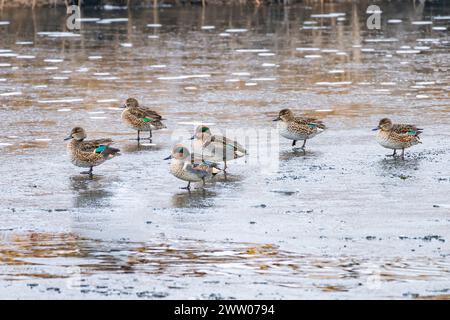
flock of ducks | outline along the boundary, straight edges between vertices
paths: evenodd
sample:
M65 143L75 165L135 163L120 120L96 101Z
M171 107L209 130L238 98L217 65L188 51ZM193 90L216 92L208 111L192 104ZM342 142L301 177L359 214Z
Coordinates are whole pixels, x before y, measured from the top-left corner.
M170 156L163 160L171 160L170 173L179 179L189 182L185 189L190 190L191 182L202 182L203 186L211 178L222 171L226 173L227 161L243 157L248 154L245 148L236 141L219 135L212 134L210 128L199 124L191 138L193 142L191 151L185 146L177 143L173 148ZM70 140L67 147L71 162L76 166L89 169L81 173L93 176L93 168L120 154L120 150L110 146L114 142L110 139L86 140L87 136L85 130L76 126L65 140ZM290 109L283 109L273 121L280 121L279 128L280 135L292 141L293 149L305 151L305 147L307 140L311 139L325 130L326 126L318 119L295 115ZM380 119L379 125L372 130L378 131L377 138L380 145L394 151L388 156L397 157L397 149L402 151L400 156L403 160L405 149L420 143L420 135L423 130L414 125L402 124L393 124L389 118ZM148 108L140 106L136 98L128 98L123 106L124 110L121 116L123 122L131 128L137 131L137 141L145 139L152 140L152 131L167 128L161 121L166 120L156 112ZM148 138L141 138L141 132L149 132ZM296 147L297 140L303 142L302 147ZM225 163L223 170L218 166L221 162Z

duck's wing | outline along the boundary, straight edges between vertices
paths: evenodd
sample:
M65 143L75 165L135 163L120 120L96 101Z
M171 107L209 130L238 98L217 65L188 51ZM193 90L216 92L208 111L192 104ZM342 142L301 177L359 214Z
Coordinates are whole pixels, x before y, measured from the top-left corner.
M109 146L113 141L110 139L99 139L95 140L91 140L83 141L83 142L80 146L80 150L86 152L93 152L102 146Z
M321 129L325 129L326 127L322 121L315 118L310 117L306 117L302 116L303 117L296 117L294 118L294 122L300 125L307 125L313 128L316 127L320 128Z
M235 140L232 140L227 138L223 136L217 135L213 135L211 138L211 142L218 143L223 145L227 148L233 148L233 149L235 153L238 152L243 154L243 155L247 154L247 152L245 148Z
M206 172L207 174L212 173L210 174L215 175L222 171L222 170L217 163L211 161L205 160L201 161L203 162L197 164L193 164L193 169L196 170L200 170Z
M137 107L135 108L131 108L129 109L130 113L138 118L143 119L147 119L149 123L150 122L162 121L162 116L155 111L145 107Z
M394 124L392 128L392 131L398 134L404 134L413 135L417 136L423 132L423 129L416 127L418 126L407 124Z
M421 143L419 133L414 133L411 131L410 131L406 133L398 133L394 131L391 131L390 136L392 139L402 143L406 143L406 144L415 142Z
M191 162L186 162L184 165L184 170L201 178L203 178L207 177L210 173L211 168L208 165L197 163L192 164Z

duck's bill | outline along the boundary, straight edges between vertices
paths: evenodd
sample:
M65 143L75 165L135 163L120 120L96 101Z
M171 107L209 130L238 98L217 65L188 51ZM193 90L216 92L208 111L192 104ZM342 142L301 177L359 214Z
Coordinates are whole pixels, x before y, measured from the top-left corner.
M72 139L72 138L73 137L69 136L65 138L64 137L64 141L66 141Z
M168 160L172 158L172 155L169 155L169 156L163 159L164 160Z
M379 129L379 127L375 128L373 128L372 131L378 131Z
M194 140L195 139L195 135L192 136L192 138L191 136L189 140Z
M273 121L280 121L281 119L282 118L278 117L272 120Z
M127 105L125 104L120 107L122 108L127 108Z

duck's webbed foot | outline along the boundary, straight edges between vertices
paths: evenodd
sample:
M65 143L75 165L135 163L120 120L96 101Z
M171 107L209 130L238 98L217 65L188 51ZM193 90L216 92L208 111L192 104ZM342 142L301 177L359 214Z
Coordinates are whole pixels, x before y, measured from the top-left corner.
M79 174L87 174L91 176L93 175L93 167L89 167L91 168L87 171L84 171Z
M396 157L397 153L396 154L396 150L395 148L393 154L391 154L385 155L388 157Z
M190 183L189 181L188 184L186 187L182 187L179 189L182 189L190 191L191 190Z
M302 146L300 147L293 148L293 149L295 152L300 151L304 151L302 152L306 154L306 150L305 146L306 144L306 140L304 140L304 142ZM296 141L294 140L293 144L291 145L294 146Z

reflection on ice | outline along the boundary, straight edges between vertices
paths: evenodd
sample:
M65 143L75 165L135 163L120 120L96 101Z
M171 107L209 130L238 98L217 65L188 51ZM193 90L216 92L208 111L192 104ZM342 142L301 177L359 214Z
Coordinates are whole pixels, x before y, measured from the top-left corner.
M64 61L63 59L58 59L54 58L56 59L44 59L44 62L53 63L60 63Z
M434 23L431 21L412 21L411 24L416 25L430 25Z
M81 98L67 98L69 99L64 99L46 100L39 100L36 102L43 104L55 104L68 103L72 103L81 102L85 99Z
M243 33L248 31L247 29L243 28L233 28L229 29L227 29L226 28L225 33Z
M81 35L76 33L68 32L39 32L36 34L43 36L45 36L55 38L60 38L69 37L67 38L76 37L80 37Z
M0 96L18 96L22 95L22 92L18 91L14 92L10 92L0 93Z
M18 59L34 59L37 57L33 55L19 55L15 57Z
M119 23L128 22L128 18L113 18L109 19L103 19L96 22L98 24L104 24Z
M347 14L345 13L330 13L326 14L311 14L310 18L335 18L339 17L344 16Z

